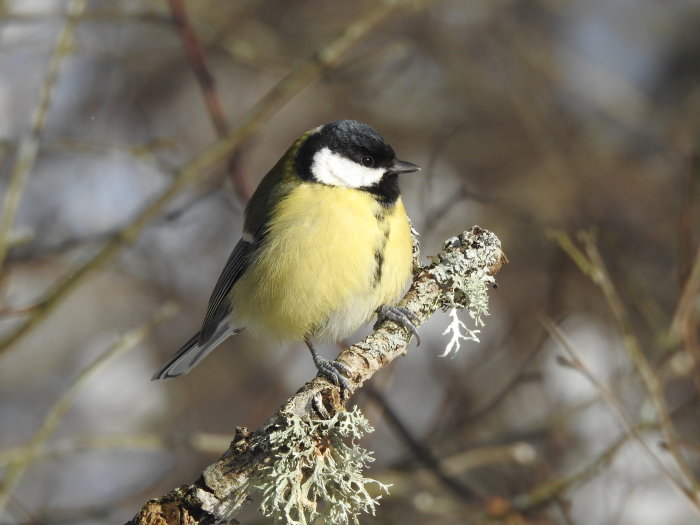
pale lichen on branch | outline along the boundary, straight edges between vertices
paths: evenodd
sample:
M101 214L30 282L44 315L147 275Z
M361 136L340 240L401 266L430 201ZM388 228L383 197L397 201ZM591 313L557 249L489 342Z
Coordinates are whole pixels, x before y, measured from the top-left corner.
M481 330L468 328L459 318L458 313L459 309L466 309L475 326L484 326L483 316L489 315L487 290L489 285L495 285L495 279L489 270L497 261L497 255L493 248L500 250L501 245L499 239L491 233L476 227L446 241L443 251L434 258L435 265L432 272L438 282L443 285L445 291L441 299L441 309L448 311L450 322L443 335L452 334L441 357L454 356L461 347L461 341L472 341L479 342L478 335ZM467 251L458 249L467 246L473 248ZM475 234L478 229L481 234L478 241Z
M373 459L370 451L358 446L360 437L374 430L359 409L355 407L350 411L337 413L329 419L304 418L292 414L269 434L269 440L266 445L270 461L262 465L241 488L241 494L248 496L257 492L261 493L260 511L267 517L293 525L306 525L321 517L325 523L343 524L358 524L357 515L363 513L374 513L380 496L372 496L368 490L371 484L386 492L389 487L377 481L363 476L363 472Z

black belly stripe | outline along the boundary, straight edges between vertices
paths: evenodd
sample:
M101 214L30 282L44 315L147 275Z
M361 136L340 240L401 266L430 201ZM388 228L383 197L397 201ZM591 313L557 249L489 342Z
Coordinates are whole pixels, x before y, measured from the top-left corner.
M374 280L373 286L376 287L381 281L383 264L384 260L383 251L384 245L381 250L376 250L374 255L376 263L375 269Z
M376 287L380 284L382 278L382 274L384 261L384 254L388 240L390 232L388 227L383 230L384 234L381 243L380 247L376 249L374 255L376 264L375 269L373 286Z

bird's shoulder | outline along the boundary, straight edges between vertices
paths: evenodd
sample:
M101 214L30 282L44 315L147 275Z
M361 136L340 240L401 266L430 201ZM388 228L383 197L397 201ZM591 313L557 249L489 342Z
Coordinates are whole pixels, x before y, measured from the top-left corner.
M244 232L259 240L264 233L266 226L269 222L274 210L275 206L285 199L296 187L304 183L295 171L294 156L298 146L296 142L262 179L253 195L246 206L244 222Z

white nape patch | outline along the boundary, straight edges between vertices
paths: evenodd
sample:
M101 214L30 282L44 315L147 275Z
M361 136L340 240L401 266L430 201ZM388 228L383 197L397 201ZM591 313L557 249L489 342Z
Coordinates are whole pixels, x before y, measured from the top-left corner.
M318 181L325 184L353 188L372 186L380 181L386 171L381 168L371 168L363 166L343 156L333 152L327 147L320 150L314 155L311 170L313 177Z
M243 231L241 238L244 242L251 244L254 243L255 239L253 235L247 231Z

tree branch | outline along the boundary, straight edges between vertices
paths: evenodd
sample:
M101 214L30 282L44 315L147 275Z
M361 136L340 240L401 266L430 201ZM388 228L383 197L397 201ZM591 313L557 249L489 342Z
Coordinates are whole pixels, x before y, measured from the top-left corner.
M268 444L272 431L282 427L290 417L311 418L329 418L345 410L339 389L324 378L317 377L306 384L257 430L251 433L240 426L229 448L220 459L206 467L200 478L191 485L179 487L163 497L148 501L128 525L191 523L208 524L229 522L245 501L248 495L240 493L255 470L270 461ZM485 288L506 261L497 236L477 226L447 241L445 248L428 267L418 269L410 289L399 304L414 313L422 325L438 308L469 307L469 297L463 297L463 284L469 279L478 279ZM348 381L351 394L358 389L378 371L406 352L410 337L406 330L390 321L386 321L363 341L347 348L340 353L338 360L349 367Z
M230 132L230 126L225 114L222 99L216 86L215 78L208 66L205 52L198 36L189 18L185 0L168 0L173 19L180 33L188 60L202 92L207 109L218 138L225 138ZM241 202L247 202L255 189L250 187L250 182L247 178L241 162L241 144L230 155L227 162L227 171L233 184L234 190Z

